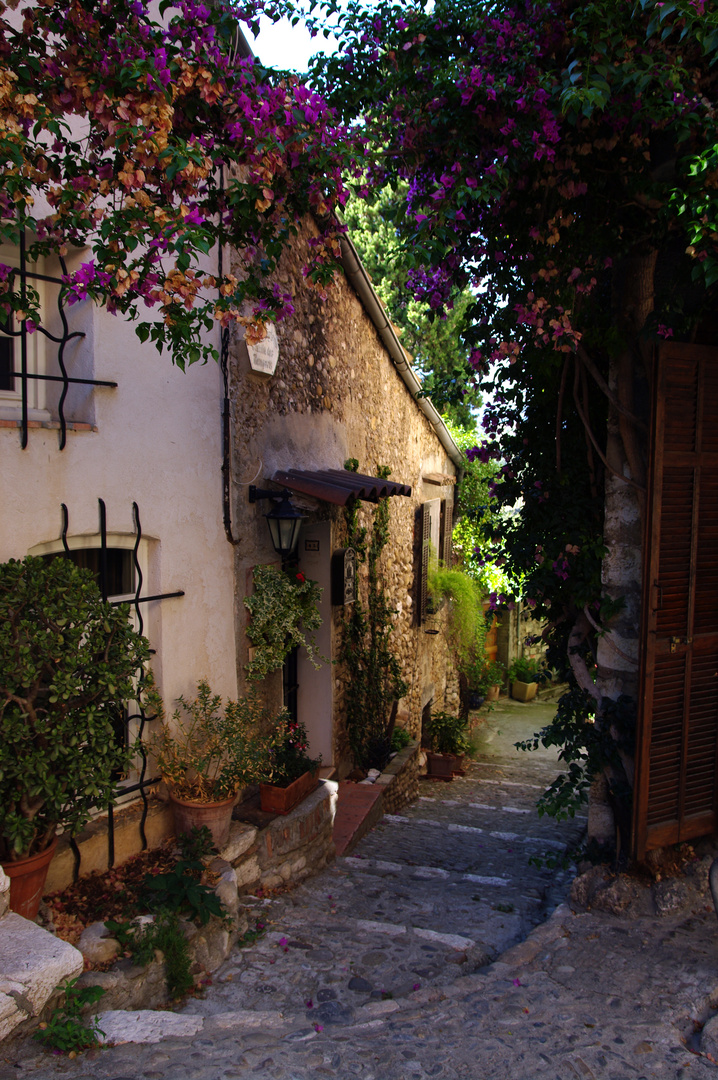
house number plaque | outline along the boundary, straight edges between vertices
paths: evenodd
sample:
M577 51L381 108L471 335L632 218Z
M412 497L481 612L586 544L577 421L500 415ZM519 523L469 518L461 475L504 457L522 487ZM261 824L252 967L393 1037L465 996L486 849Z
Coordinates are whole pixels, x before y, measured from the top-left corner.
M346 605L354 602L356 598L356 551L350 548L336 550L332 557L332 604L337 605Z
M273 324L266 324L266 337L257 344L246 346L251 370L256 374L270 376L275 373L279 355L279 348L276 330Z

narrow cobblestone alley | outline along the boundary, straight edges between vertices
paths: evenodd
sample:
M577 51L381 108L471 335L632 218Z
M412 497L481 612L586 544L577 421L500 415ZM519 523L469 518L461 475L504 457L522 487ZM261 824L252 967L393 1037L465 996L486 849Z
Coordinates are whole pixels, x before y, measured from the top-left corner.
M530 856L561 856L580 841L586 821L557 822L537 816L536 798L557 773L554 753L517 754L512 744L543 725L553 712L550 704L500 704L484 724L479 759L450 784L422 782L420 798L400 815L385 817L350 854L296 888L278 896L247 900L267 931L254 945L237 950L217 973L204 998L191 1000L176 1014L153 1013L142 1035L148 1014L115 1014L105 1027L119 1045L70 1060L49 1058L29 1043L17 1059L0 1066L0 1080L25 1076L106 1080L307 1080L315 1076L361 1077L365 1080L422 1080L427 1077L485 1080L677 1078L707 1076L715 1067L688 1052L679 1037L683 1025L704 1006L705 985L718 986L715 917L704 911L687 928L680 922L660 922L661 966L654 965L655 930L597 914L575 916L564 903L574 870L530 863ZM710 949L700 940L703 927Z

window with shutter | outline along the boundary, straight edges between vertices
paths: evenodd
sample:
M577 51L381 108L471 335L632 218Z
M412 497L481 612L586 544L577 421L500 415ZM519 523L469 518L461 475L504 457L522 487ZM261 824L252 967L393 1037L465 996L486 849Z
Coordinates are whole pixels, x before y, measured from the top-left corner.
M650 849L713 833L718 823L718 349L677 344L661 346L658 361L656 415L651 470L649 538L644 577L642 688L639 724L634 830L634 845L639 859Z
M431 560L437 560L440 546L441 500L437 499L425 502L421 505L419 519L421 542L420 582L418 612L418 621L420 626L424 622L428 613L428 576Z
M450 567L452 563L452 542L453 520L453 503L447 500L441 500L441 522L440 545L439 549L441 558L445 566Z

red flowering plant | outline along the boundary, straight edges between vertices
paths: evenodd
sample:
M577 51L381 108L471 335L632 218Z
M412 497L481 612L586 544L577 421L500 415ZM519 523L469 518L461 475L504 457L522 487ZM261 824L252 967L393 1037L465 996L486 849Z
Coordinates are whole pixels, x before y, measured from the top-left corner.
M147 308L158 316L137 326L139 338L168 348L179 367L217 354L205 335L214 326L243 325L250 343L264 337L264 322L292 314L291 296L270 280L280 254L302 216L312 212L319 227L305 274L322 294L334 275L341 230L333 212L345 199L340 132L323 98L296 79L273 77L243 49L238 18L227 1L161 0L158 11L143 0L48 0L18 10L18 0L0 0L0 241L17 246L24 233L29 258L70 256L64 291L69 304L87 297L135 320ZM14 268L0 263L0 309L33 329L40 317L37 294L23 286ZM207 271L211 250L228 243L236 250L231 274Z
M321 755L317 758L310 758L307 752L309 744L306 725L284 713L284 731L278 732L278 746L271 752L272 784L279 787L286 787L307 772L315 772L321 764Z

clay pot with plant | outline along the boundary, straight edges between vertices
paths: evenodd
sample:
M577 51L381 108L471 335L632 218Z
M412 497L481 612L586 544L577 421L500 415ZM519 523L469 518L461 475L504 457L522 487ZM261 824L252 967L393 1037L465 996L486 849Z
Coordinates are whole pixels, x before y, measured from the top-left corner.
M461 773L464 756L470 748L468 736L468 722L465 718L440 711L432 715L427 728L430 745L427 755L427 767L428 775L451 779L453 775Z
M221 696L213 693L206 680L198 682L196 696L192 701L180 696L170 724L163 720L162 728L149 743L169 793L178 834L205 826L210 829L216 846L221 849L227 841L233 808L241 789L271 779L274 769L272 756L280 742L283 728L284 710L274 717L260 702L254 693L223 705Z
M30 919L36 915L59 829L72 837L87 823L93 810L106 809L114 802L117 780L129 767L133 748L117 743L116 724L125 700L138 697L137 678L149 656L149 643L130 626L128 605L112 606L103 600L92 574L75 566L67 557L29 558L0 565L0 860L11 879L11 906ZM28 886L22 899L23 880ZM30 871L29 883L22 871Z
M483 666L480 685L484 693L485 699L490 702L498 700L500 692L506 677L506 668L498 661L495 660L491 661L486 661Z
M278 742L272 753L272 782L260 784L261 809L266 812L286 814L317 786L321 755L317 758L309 758L308 753L308 737L305 725L291 718L287 711L281 718L281 725Z
M546 676L541 664L538 660L518 656L511 664L509 670L509 681L511 685L511 697L516 700L524 702L530 701L536 696L539 682L544 680Z

